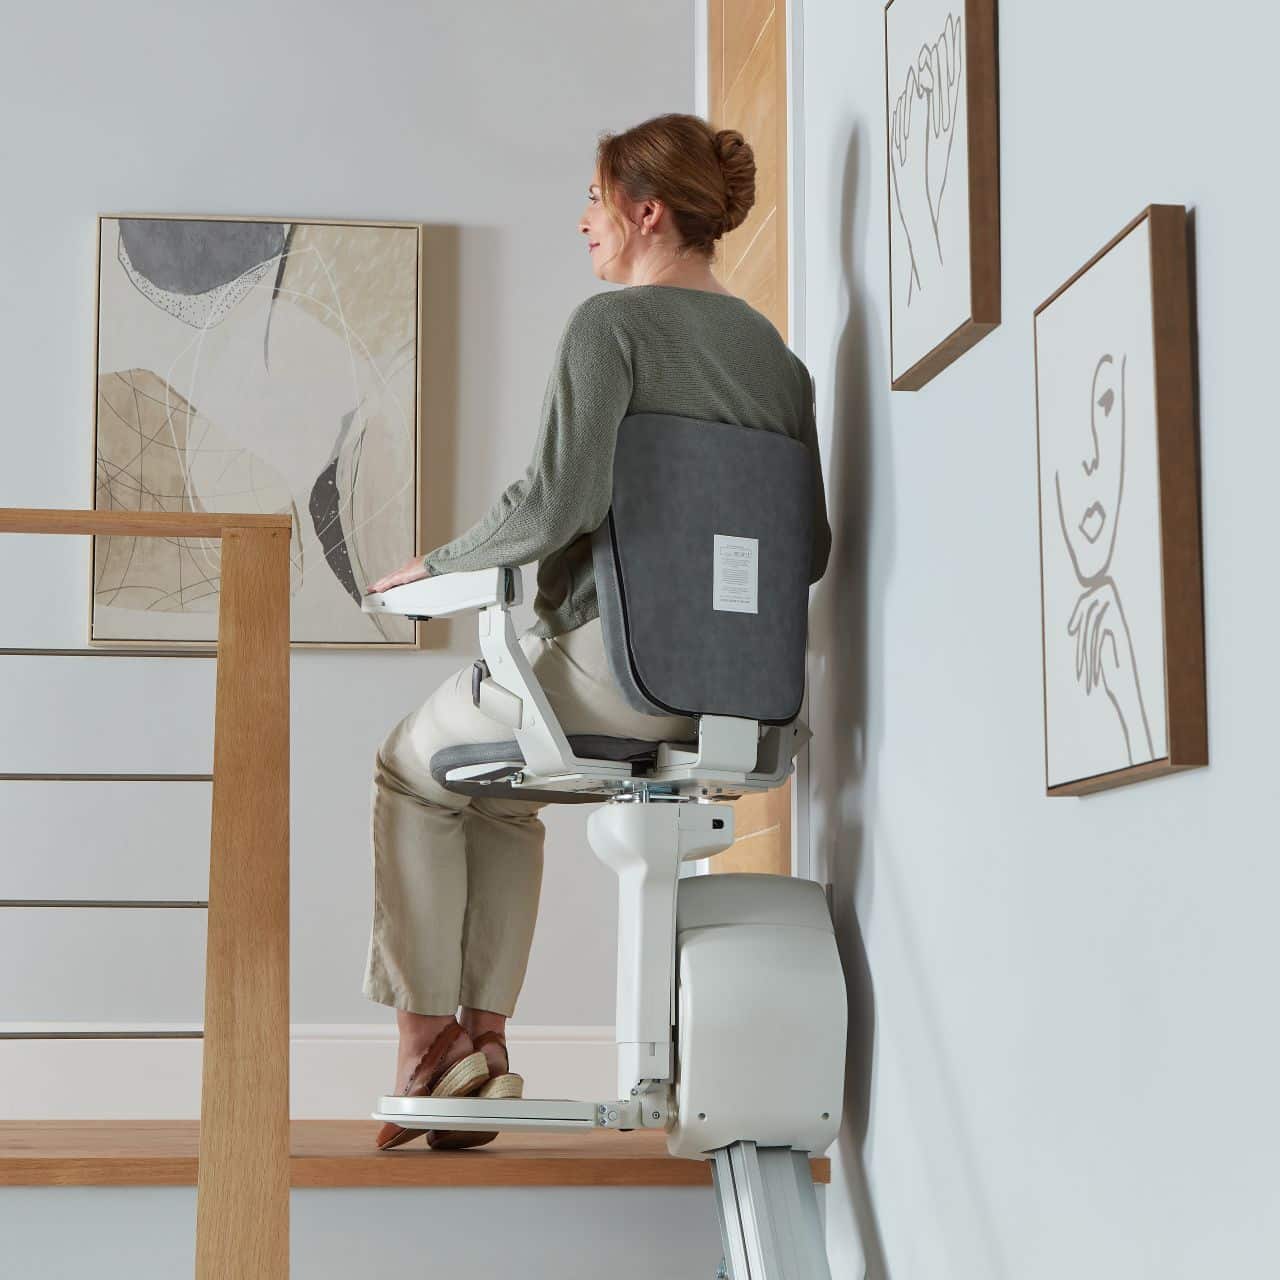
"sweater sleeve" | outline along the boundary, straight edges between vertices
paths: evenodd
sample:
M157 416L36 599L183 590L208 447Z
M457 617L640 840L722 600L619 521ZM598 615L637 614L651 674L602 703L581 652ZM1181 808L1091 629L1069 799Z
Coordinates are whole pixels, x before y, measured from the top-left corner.
M810 449L814 500L813 546L809 582L814 584L823 576L828 562L832 539L827 513L821 454L816 432L816 396L813 377L802 364L805 379L809 385L802 420L800 438Z
M423 566L437 574L527 563L545 557L595 528L608 513L612 490L612 467L618 427L630 404L634 382L629 346L610 318L606 293L585 299L571 314L560 339L543 401L540 427L530 463L475 525L453 540L422 556Z

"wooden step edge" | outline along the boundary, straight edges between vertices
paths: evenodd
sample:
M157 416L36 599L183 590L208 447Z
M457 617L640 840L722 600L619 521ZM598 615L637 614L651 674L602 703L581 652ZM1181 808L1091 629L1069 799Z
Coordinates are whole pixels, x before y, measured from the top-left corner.
M575 1186L660 1187L711 1186L709 1163L668 1156L661 1133L507 1134L481 1149L455 1152L431 1152L421 1140L384 1153L373 1149L374 1122L293 1120L292 1125L291 1186L298 1189L401 1187L571 1187ZM198 1123L194 1121L58 1121L0 1121L0 1187L114 1186L127 1187L196 1186ZM815 1183L830 1183L830 1160L822 1156L810 1161Z
M13 1157L0 1153L0 1187L114 1186L125 1187L195 1186L197 1169L196 1157L69 1156L29 1157Z

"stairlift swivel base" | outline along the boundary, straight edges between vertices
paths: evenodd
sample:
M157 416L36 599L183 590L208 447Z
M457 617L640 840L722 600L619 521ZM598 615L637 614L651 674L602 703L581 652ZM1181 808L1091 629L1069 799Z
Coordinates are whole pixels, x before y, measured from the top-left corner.
M615 871L619 881L617 1006L618 1100L584 1101L557 1099L447 1099L383 1096L373 1117L412 1129L529 1130L668 1128L671 1122L675 996L676 901L680 862L721 851L733 843L733 809L727 805L687 800L652 800L642 791L635 798L617 799L594 810L588 823L588 838L599 859Z

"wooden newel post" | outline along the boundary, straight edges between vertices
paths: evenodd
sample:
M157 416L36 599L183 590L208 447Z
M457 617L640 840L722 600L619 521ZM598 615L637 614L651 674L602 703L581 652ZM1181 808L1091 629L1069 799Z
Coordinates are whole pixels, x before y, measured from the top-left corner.
M222 531L218 638L195 1271L197 1280L283 1280L289 1269L289 530L233 527Z

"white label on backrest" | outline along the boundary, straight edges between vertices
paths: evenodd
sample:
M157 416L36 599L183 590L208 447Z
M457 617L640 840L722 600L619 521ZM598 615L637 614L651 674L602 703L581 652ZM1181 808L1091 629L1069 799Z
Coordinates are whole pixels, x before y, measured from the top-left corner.
M713 610L757 614L758 610L758 539L715 534L713 552L714 565L713 578Z

